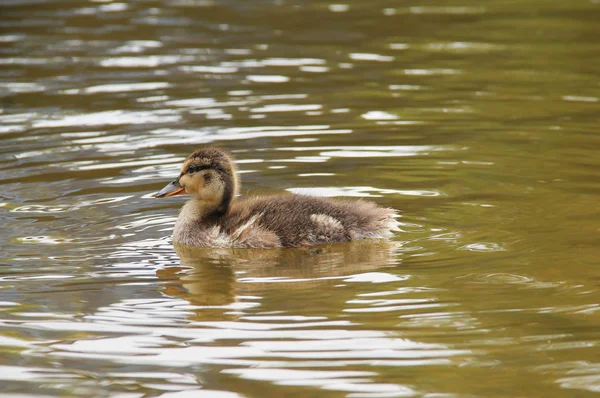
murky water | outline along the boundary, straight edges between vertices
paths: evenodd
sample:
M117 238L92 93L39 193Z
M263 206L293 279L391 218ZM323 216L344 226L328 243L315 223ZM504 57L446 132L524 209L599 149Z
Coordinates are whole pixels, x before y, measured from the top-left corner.
M600 5L597 0L553 1L347 2L166 0L117 2L9 1L1 5L0 90L1 250L0 271L0 396L229 397L430 397L585 396L600 391L600 273L600 172L600 57ZM230 149L239 161L245 192L316 191L323 195L362 197L402 210L402 230L392 242L362 242L326 247L323 252L300 250L192 250L171 245L170 235L181 199L155 200L150 195L173 178L182 159L196 146L214 144Z

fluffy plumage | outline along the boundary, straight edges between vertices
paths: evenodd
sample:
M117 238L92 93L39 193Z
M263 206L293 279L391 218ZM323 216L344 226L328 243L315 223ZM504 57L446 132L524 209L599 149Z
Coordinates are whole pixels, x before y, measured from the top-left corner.
M183 164L179 177L158 193L155 197L166 197L186 193L195 196L183 206L174 229L173 240L186 245L204 247L266 248L277 247L299 247L372 238L386 238L393 235L392 231L398 230L397 211L390 208L383 208L364 200L352 201L292 194L251 197L243 200L234 199L239 184L236 169L232 159L226 152L216 148L201 148L192 153Z

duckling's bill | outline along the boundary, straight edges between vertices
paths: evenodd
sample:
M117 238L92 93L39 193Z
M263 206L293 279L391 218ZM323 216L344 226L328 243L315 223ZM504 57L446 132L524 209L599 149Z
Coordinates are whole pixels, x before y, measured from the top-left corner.
M177 195L184 194L185 192L184 188L180 185L179 180L180 179L176 179L168 184L164 188L154 195L155 198L160 198L169 197Z

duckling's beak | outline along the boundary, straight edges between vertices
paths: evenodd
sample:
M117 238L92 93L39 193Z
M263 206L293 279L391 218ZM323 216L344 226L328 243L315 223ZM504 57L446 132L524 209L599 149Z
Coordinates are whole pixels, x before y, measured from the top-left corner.
M179 180L180 179L176 179L168 184L164 188L154 195L155 198L158 198L169 197L185 193L184 188L180 185Z

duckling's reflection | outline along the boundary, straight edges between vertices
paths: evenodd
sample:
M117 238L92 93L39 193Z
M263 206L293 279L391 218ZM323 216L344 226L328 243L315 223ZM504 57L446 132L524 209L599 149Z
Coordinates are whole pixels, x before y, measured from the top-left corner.
M203 306L197 312L196 316L203 319L212 318L210 312L217 310L222 318L223 306L234 304L240 296L251 296L274 290L309 289L340 283L339 277L396 265L400 261L394 256L399 244L387 241L359 241L304 249L219 249L199 248L175 244L175 249L181 260L182 267L171 267L157 272L160 278L169 281L164 292L169 295L182 298L197 306ZM288 283L273 283L275 280L288 280Z

